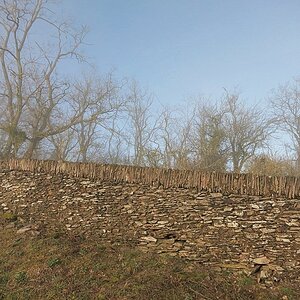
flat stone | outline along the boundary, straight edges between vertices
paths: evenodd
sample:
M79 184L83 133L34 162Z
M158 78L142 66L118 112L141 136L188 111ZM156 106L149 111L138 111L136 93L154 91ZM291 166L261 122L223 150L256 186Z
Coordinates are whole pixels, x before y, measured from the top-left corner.
M212 193L209 195L213 198L220 198L224 195L221 193Z
M229 212L233 211L233 208L231 207L225 207L224 210L224 212Z
M158 221L157 224L164 225L164 224L168 224L170 222L168 221Z
M281 266L270 264L269 267L270 270L274 270L275 271L280 272L284 271L284 267L283 269Z
M276 241L287 243L290 243L290 239L286 238L284 238L276 237Z
M26 232L31 230L31 226L27 226L23 227L17 230L17 234L22 234Z
M261 229L262 233L266 234L267 233L272 233L276 231L275 229L271 229L263 228Z
M143 226L143 223L139 221L135 221L134 223L138 226L141 227L139 226Z
M267 257L263 256L265 257L260 257L253 260L254 265L255 264L262 265L266 265L270 263L270 261Z
M256 209L260 209L260 207L259 206L255 204L251 204L251 208Z
M205 246L206 242L204 240L200 239L196 239L196 241L195 241L197 245L201 247Z
M235 221L231 222L230 221L227 225L227 227L234 228L236 228L240 225Z
M156 243L157 241L157 239L151 236L145 236L147 237L142 237L141 240L148 242L152 242Z

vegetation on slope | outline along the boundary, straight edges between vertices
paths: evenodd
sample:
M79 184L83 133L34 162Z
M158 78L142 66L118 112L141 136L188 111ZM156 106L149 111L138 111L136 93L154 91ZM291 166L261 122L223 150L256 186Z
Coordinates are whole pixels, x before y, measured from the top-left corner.
M206 269L199 265L170 257L156 254L144 253L129 245L105 244L91 238L87 239L80 236L73 236L60 232L43 232L33 235L32 232L16 233L16 229L8 225L0 227L1 250L0 255L0 299L140 299L248 299L299 299L300 295L295 285L289 284L281 285L271 288L265 288L246 275L239 275L229 272L222 272Z

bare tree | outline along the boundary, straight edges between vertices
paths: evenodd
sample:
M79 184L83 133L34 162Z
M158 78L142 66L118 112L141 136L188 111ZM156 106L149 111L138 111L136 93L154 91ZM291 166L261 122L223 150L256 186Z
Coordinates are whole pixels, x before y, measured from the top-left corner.
M54 160L65 161L69 160L73 161L76 160L75 151L74 151L78 145L78 141L76 140L76 136L74 128L70 127L70 128L61 133L48 137L49 143L50 143L49 147L47 144L46 149L48 149L49 155L48 155L50 159ZM47 150L44 150L45 154L47 154Z
M121 108L115 116L117 116L110 119L110 125L109 130L106 130L106 135L103 136L105 141L106 141L105 146L106 151L103 159L106 163L119 164L125 164L129 165L132 161L130 155L130 149L131 147L128 134L128 113L126 104L127 102L127 93L125 97L121 96L122 104Z
M296 168L299 175L300 169L300 80L295 80L294 82L283 85L278 88L273 94L270 100L272 111L274 118L273 120L280 130L289 136L291 142L288 146L289 150L295 154Z
M162 162L159 164L167 168L177 168L184 169L192 167L192 158L191 137L195 115L195 110L193 106L189 105L190 106L183 106L176 109L172 109L165 107L160 115L159 128L157 138L158 141L157 154Z
M116 129L114 122L119 115L120 110L124 107L124 100L122 97L120 92L123 87L124 83L113 79L112 74L109 74L104 77L98 79L96 76L87 78L82 82L77 83L76 88L77 92L75 97L81 105L90 107L81 117L75 129L79 147L78 156L77 160L85 162L89 159L88 155L92 148L94 148L96 152L91 156L95 159L100 158L99 151L106 148L105 141L108 132L112 133L116 135L120 133Z
M126 109L128 117L127 125L128 123L127 138L128 143L133 149L133 156L132 163L135 165L148 165L148 156L151 151L152 150L155 138L154 137L156 132L158 128L158 123L159 117L154 118L151 110L153 101L153 96L146 91L141 89L138 85L136 81L132 81L129 87L129 94L127 98Z
M223 120L229 149L229 156L233 167L233 171L238 173L242 171L246 162L255 155L257 151L264 147L271 131L270 123L263 110L259 109L254 106L250 107L246 107L240 100L239 94L235 93L231 93L226 92L225 98L222 104L224 108L225 112Z
M190 102L186 111L181 108L181 114L176 115L167 110L163 112L160 127L160 148L164 163L166 167L187 168L195 168L213 171L219 171L224 172L231 165L234 172L241 172L246 162L258 152L265 144L271 130L270 123L261 110L259 110L255 107L246 107L241 102L238 94L232 94L226 93L224 101L214 103L204 98L199 102Z
M103 157L107 147L107 136L110 134L118 135L114 124L123 105L123 100L119 91L123 88L123 83L113 79L112 74L107 74L106 76L100 77L95 75L91 76L86 76L83 80L77 81L74 85L70 103L82 113L78 115L75 123L66 130L67 135L63 132L60 134L57 133L51 137L51 141L55 149L55 153L67 154L77 161L86 162L90 160L99 161ZM62 142L62 137L66 138L65 142Z
M226 141L226 134L223 122L225 113L223 109L219 107L217 103L211 103L203 98L200 103L196 105L196 112L191 141L192 148L194 155L194 167L206 170L224 172L226 168L228 157L228 147Z
M158 146L162 162L162 166L166 168L173 168L176 164L176 154L177 148L176 144L177 144L176 140L177 130L175 130L177 121L175 117L173 116L173 112L168 108L164 108L162 112L159 127L159 136L158 140L159 140Z
M69 84L58 76L57 69L62 60L72 57L82 60L79 48L83 41L86 30L74 30L65 22L57 22L53 17L47 6L48 0L0 0L0 54L1 70L0 74L1 100L1 119L0 129L7 135L4 156L16 155L21 145L27 140L28 148L26 152L26 157L31 157L41 141L49 136L63 132L77 121L81 113L75 109L67 121L61 123L53 122L53 115L63 114L63 107ZM45 25L44 30L48 31L49 37L55 37L46 44L33 38L32 34L42 23Z

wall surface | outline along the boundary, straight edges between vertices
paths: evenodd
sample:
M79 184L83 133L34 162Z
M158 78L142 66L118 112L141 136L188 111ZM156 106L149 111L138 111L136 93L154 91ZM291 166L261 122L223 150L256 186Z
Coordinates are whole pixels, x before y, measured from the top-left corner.
M45 227L50 229L61 228L71 233L89 235L111 242L129 242L144 249L186 258L216 267L249 268L257 258L264 257L268 259L269 270L275 279L281 276L299 278L300 272L300 200L257 196L252 196L203 192L199 192L195 189L171 188L166 189L144 184L126 183L78 178L60 174L55 175L35 172L0 170L0 215L15 214L18 218L17 225L20 233L30 230L34 233ZM4 222L1 226L14 226Z

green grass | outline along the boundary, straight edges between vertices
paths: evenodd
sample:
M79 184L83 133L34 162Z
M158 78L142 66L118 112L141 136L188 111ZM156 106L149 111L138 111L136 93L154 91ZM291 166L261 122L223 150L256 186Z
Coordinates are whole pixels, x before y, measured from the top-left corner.
M50 258L47 263L47 265L51 268L55 267L56 265L60 265L62 261L61 260L60 258Z
M13 222L17 221L17 215L7 212L5 213L0 213L0 221Z
M162 299L179 300L200 299L239 299L243 300L260 299L281 299L285 294L289 299L300 299L300 295L296 285L280 285L272 289L264 289L251 278L229 272L219 272L208 269L200 265L174 258L142 252L129 245L113 245L102 243L95 239L67 235L62 232L50 233L44 233L33 238L30 234L16 235L16 229L12 228L0 229L0 242L1 246L0 259L0 299L83 299Z

